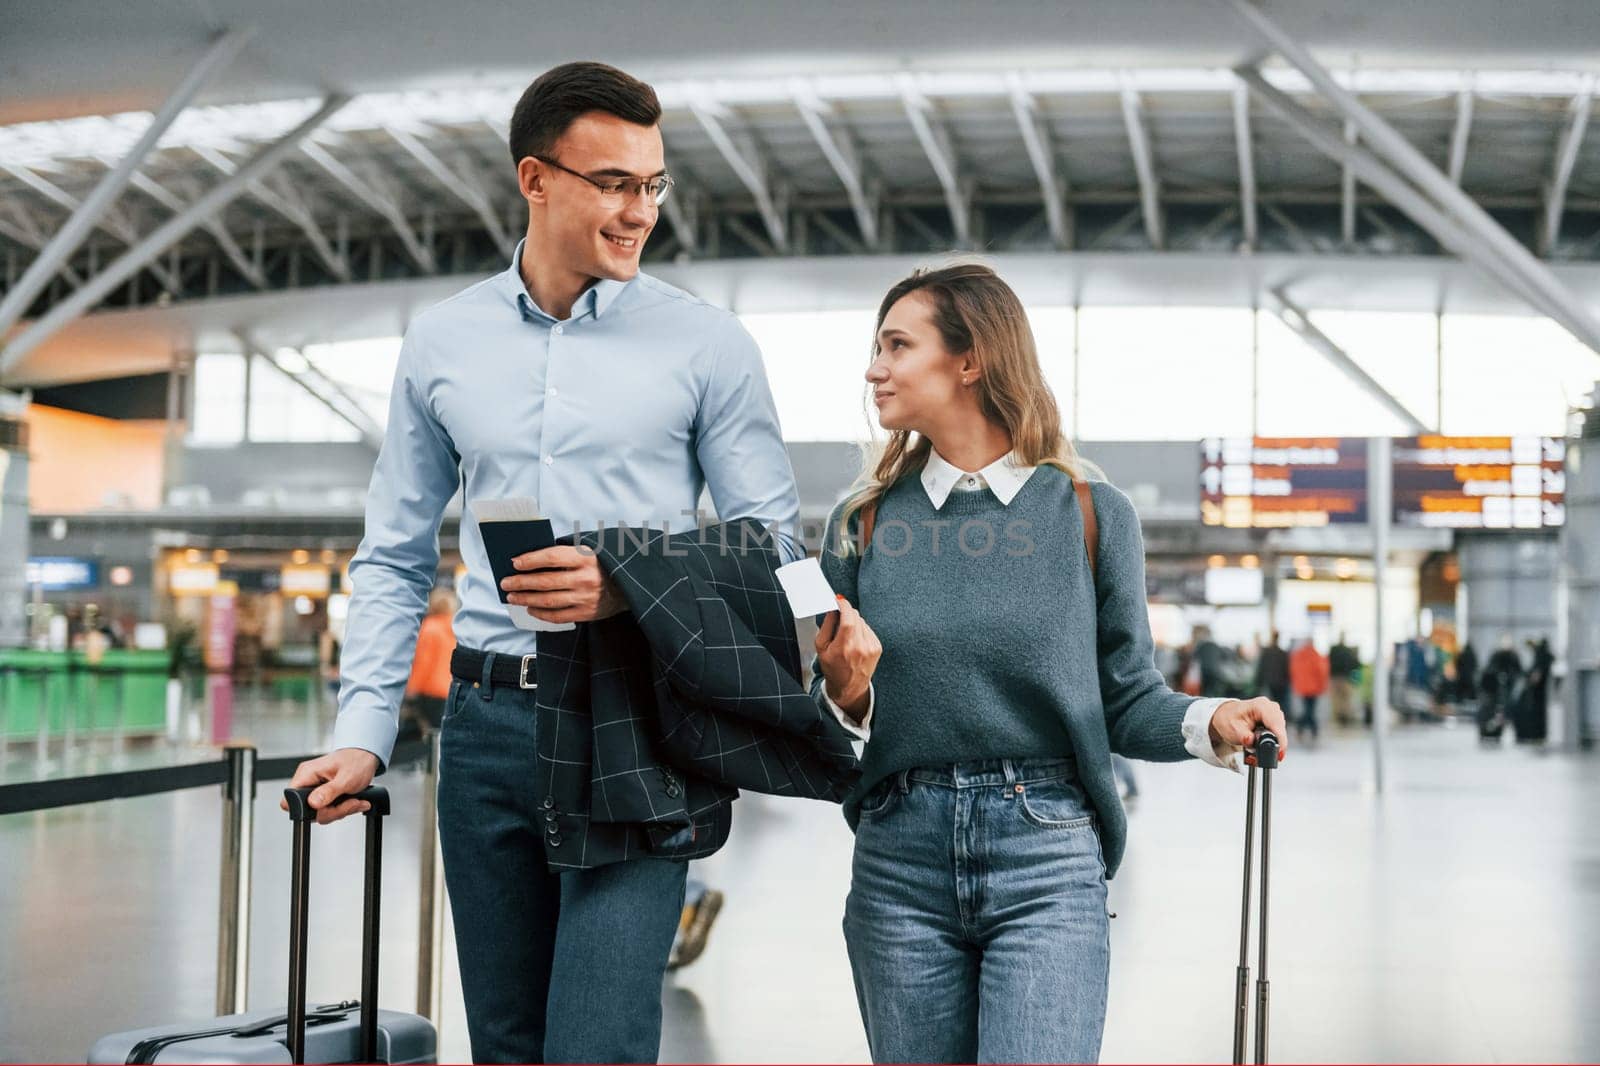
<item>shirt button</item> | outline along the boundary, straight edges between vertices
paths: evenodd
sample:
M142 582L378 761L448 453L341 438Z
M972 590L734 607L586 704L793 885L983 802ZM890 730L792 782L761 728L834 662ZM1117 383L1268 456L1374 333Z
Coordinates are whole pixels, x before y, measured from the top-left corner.
M547 396L554 397L558 394L557 388L553 387L549 387L547 390Z
M564 331L563 326L557 325L554 329L554 333L558 334L562 334Z
M548 455L543 457L543 463L547 466L553 465L553 457Z

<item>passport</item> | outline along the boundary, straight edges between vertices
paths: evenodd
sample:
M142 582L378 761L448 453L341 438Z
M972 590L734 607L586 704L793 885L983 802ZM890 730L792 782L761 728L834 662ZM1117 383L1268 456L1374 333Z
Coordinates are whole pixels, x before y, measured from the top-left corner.
M531 498L509 498L505 499L474 501L471 506L492 572L496 590L512 621L518 628L534 631L567 631L575 628L574 623L549 623L536 618L526 607L508 603L509 593L500 586L503 580L519 573L512 560L525 553L555 546L556 540L552 522L540 516L537 501Z

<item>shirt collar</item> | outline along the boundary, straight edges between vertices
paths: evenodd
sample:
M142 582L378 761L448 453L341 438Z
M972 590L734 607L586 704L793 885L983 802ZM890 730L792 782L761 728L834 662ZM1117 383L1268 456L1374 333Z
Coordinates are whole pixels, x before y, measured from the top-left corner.
M1004 506L1009 504L1037 467L1023 464L1012 451L976 473L963 471L947 461L935 450L931 450L921 475L921 480L930 501L937 511L943 507L950 494L961 480L969 476L975 476L982 479Z
M543 309L539 308L528 293L520 272L520 264L526 239L518 242L509 267L498 279L500 288L526 318L538 318L554 321ZM596 319L603 315L621 293L631 283L607 279L599 279L581 294L574 306L571 317L575 319L591 313Z

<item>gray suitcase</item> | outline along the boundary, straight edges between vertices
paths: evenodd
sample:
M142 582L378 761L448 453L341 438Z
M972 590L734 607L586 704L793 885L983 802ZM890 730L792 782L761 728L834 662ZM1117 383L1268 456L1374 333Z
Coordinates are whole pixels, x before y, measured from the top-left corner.
M294 851L292 869L289 1004L287 1010L259 1011L217 1018L207 1022L168 1025L113 1034L98 1040L89 1054L88 1063L434 1063L437 1033L429 1020L413 1013L377 1010L379 903L383 817L391 810L386 789L375 786L358 795L372 805L367 813L362 968L362 999L306 1008L310 830L316 816L307 803L311 788L284 790L294 828Z

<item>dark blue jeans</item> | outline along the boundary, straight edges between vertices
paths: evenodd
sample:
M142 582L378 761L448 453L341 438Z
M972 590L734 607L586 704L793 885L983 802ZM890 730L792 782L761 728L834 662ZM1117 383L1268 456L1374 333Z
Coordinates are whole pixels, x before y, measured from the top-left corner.
M845 936L872 1058L879 1063L1076 1063L1097 1061L1104 1026L1109 970L1109 930L1104 869L1094 815L1069 759L1033 761L995 760L903 772L879 784L863 801L844 921Z
M542 816L533 785L536 760L534 693L513 688L484 688L455 681L443 716L438 803L438 822L473 1056L475 1062L656 1062L660 1044L662 979L683 904L687 862L642 858L586 871L550 872L545 863Z

